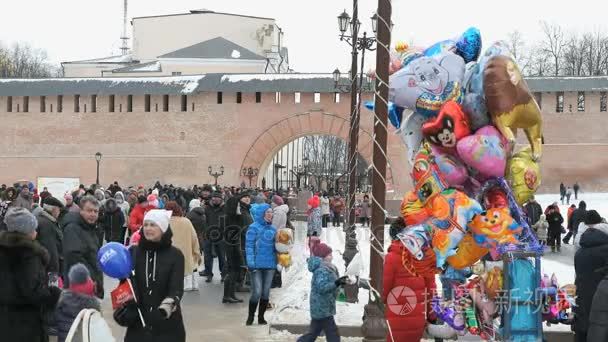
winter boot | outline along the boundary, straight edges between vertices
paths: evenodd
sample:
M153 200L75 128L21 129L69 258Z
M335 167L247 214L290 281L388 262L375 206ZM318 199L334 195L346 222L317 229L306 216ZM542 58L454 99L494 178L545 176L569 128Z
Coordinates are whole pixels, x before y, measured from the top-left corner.
M256 309L257 309L258 303L255 303L249 302L249 306L248 317L246 323L247 326L251 326L253 322Z
M261 325L266 325L267 323L265 319L264 320L264 315L268 306L269 300L260 299L258 315L258 324Z
M213 278L213 275L209 275L205 281L207 283L211 283Z

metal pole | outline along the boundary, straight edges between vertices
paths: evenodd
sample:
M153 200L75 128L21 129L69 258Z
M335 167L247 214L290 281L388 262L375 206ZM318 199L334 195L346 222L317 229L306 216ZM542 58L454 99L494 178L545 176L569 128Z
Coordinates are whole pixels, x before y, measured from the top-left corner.
M348 211L344 228L350 228L351 225L355 225L355 212L354 208L355 192L355 172L357 159L356 155L358 147L359 117L357 110L357 96L358 92L357 81L357 58L358 52L357 48L358 32L358 0L353 0L352 35L352 42L351 81L350 127L349 136L349 148L347 166L348 177L347 202Z
M389 50L391 31L391 0L378 0L378 5L376 68L376 88L374 122L374 141L372 161L373 176L372 187L372 209L370 239L375 248L370 248L370 272L371 284L379 293L383 293L383 259L384 241L386 186L385 182L387 161L386 151L387 147L387 118L388 110L387 106L389 89L388 88ZM363 325L365 334L364 341L385 341L386 332L384 313L376 309L376 314L366 316ZM375 305L370 298L368 305Z

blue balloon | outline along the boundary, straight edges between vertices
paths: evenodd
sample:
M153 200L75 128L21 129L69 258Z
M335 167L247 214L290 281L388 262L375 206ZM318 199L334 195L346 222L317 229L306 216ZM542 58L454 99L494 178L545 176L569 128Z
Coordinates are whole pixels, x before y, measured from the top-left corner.
M441 53L452 50L456 43L452 40L445 40L436 43L424 50L423 54L426 56L430 57L441 54Z
M396 128L400 128L403 116L404 108L396 105L390 101L388 103L388 116L391 124ZM367 101L363 104L369 111L374 111L375 106L373 101Z
M97 260L100 265L103 272L110 277L117 279L126 279L131 275L132 267L132 262L131 255L125 246L116 242L110 242L100 248L97 254Z
M467 63L475 61L479 58L481 52L482 44L481 35L479 29L474 27L470 27L463 33L456 43L456 51L465 61Z

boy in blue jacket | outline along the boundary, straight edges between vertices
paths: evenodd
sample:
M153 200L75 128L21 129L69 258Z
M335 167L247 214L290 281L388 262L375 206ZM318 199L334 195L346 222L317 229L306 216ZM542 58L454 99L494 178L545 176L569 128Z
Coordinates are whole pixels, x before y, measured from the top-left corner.
M311 256L308 260L308 270L313 273L311 284L310 303L310 309L311 321L308 333L298 338L297 342L313 342L323 331L328 342L336 342L340 341L339 333L334 318L336 311L336 298L338 294L338 288L347 283L347 276L339 277L337 269L332 263L332 248L322 242L313 246L311 252Z

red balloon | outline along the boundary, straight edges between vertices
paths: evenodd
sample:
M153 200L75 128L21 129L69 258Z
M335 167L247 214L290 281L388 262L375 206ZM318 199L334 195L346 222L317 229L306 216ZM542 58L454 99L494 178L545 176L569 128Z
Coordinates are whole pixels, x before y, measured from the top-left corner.
M464 137L470 135L471 131L467 121L467 117L462 110L461 105L454 101L447 101L442 107L437 117L426 122L422 127L422 131L425 137L433 144L448 149L455 149L457 141Z

